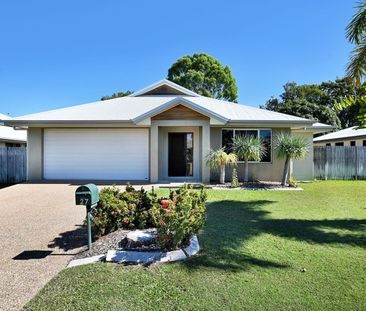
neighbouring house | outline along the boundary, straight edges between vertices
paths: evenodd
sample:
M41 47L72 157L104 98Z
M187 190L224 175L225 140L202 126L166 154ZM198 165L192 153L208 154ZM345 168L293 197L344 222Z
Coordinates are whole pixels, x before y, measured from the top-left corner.
M330 133L314 138L313 142L315 146L362 146L366 147L366 128L362 128L358 129L357 126L345 129Z
M211 148L229 147L233 137L237 135L252 135L260 137L265 143L267 151L266 156L260 161L250 163L250 174L253 179L272 181L280 181L282 176L284 161L277 158L273 148L273 139L279 132L291 132L305 137L312 151L313 137L314 132L325 132L324 127L320 130L312 126L316 121L205 97L169 81L163 80L125 97L118 98L22 116L6 121L8 125L28 129L28 179L33 181L46 180L104 180L162 182L182 181L203 182L218 179L218 172L211 171L204 161ZM300 180L309 180L313 178L313 156L311 151L305 160L293 162L294 177ZM243 163L239 163L239 178L243 172Z
M3 114L0 113L0 148L3 147L22 147L26 146L27 136L27 131L25 130L16 130L11 127L3 125L4 120L9 120L12 118L7 115Z

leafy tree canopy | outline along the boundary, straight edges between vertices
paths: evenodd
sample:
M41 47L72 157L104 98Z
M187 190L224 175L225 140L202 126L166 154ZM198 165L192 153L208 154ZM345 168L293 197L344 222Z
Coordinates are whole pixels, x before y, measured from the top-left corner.
M236 102L237 100L238 93L236 81L231 72L231 70L228 66L224 66L216 59L211 56L204 53L197 54L184 56L175 62L168 71L168 80L169 80L204 96Z
M107 100L120 97L124 97L129 95L133 93L134 92L127 90L129 91L121 92L113 93L113 94L109 96L105 96L101 97L102 102L103 100Z
M353 95L361 96L366 95L366 88L364 84L359 87L355 86L350 78L343 78L332 81L322 82L321 84L303 85L298 85L293 82L288 83L284 85L284 91L279 98L272 98L268 100L264 108L274 111L290 114L310 119L316 120L320 122L333 125L339 128L344 128L356 125L358 124L357 116L360 106L356 104L348 107L340 111L334 110L334 104L343 98Z

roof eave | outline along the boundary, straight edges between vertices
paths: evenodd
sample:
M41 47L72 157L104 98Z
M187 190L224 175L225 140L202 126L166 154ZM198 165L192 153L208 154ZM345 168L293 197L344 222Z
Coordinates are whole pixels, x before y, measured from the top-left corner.
M109 124L113 125L124 124L129 124L134 125L132 121L130 120L17 120L11 119L13 120L8 120L4 123L8 126L16 127L29 126L35 127L36 126L46 126L69 125L79 125L94 124L98 125Z

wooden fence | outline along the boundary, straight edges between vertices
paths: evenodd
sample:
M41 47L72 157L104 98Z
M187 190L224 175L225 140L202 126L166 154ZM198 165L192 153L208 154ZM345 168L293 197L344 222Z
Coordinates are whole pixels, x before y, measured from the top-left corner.
M26 165L27 161L26 151L26 147L0 147L0 184L8 184L22 182L26 180L27 173L27 169Z
M329 179L338 179L349 180L366 179L366 147L344 146L326 146L328 147L318 146L314 148L314 178L326 180Z

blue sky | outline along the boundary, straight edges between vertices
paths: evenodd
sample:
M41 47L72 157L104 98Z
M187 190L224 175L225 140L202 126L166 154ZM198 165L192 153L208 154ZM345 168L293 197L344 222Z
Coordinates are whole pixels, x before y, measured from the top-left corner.
M344 30L354 11L355 2L343 0L320 0L204 1L125 1L101 0L25 1L13 0L0 2L0 112L15 116L94 101L105 95L124 90L136 90L166 77L168 68L179 57L196 52L206 52L230 66L238 84L240 103L255 106L265 103L271 96L280 94L284 83L291 81L299 83L315 83L343 76L351 46L345 38Z

